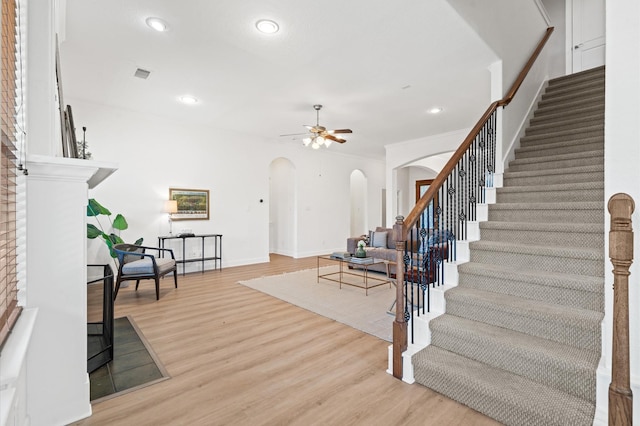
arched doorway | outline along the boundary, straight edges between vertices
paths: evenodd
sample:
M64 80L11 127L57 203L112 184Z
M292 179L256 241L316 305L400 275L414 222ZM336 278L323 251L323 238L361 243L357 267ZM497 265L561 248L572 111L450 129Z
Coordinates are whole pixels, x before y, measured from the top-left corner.
M289 160L285 158L276 158L270 165L270 179L269 192L270 196L269 213L269 252L289 256L294 256L296 252L297 213L296 210L296 177L294 164Z

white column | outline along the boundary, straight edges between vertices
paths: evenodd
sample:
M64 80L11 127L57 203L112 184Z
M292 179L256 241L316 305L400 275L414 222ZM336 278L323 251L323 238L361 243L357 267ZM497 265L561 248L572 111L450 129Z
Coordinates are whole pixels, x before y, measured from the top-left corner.
M27 178L27 264L26 307L39 310L27 356L27 413L32 426L67 424L90 415L91 411L87 365L86 234L86 207L88 196L88 181L95 181L95 176L107 176L111 174L95 162L83 160L40 156L29 156L28 161L29 174Z

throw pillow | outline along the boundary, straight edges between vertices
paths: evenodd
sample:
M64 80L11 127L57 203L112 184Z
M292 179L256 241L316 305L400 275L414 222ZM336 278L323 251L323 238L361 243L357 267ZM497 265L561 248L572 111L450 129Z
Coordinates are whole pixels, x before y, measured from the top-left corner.
M433 234L429 237L428 241L428 245L432 246L440 243L444 243L448 241L453 239L453 234L448 230L435 230Z
M387 232L372 232L372 236L371 243L372 247L386 248L387 244Z

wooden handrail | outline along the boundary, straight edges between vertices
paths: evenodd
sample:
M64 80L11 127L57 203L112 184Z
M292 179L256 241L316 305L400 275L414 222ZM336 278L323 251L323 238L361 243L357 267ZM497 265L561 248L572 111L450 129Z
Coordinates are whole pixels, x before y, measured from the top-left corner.
M498 106L503 107L509 104L515 95L544 47L554 30L554 27L548 27L543 38L538 45L520 73L510 89L502 100L498 101Z
M632 424L632 401L633 397L630 385L629 342L629 315L628 282L629 271L633 258L633 233L631 217L635 207L633 199L627 194L618 193L612 196L608 203L608 209L611 216L609 239L609 256L613 265L614 283L612 362L612 379L609 389L609 425L619 426Z
M554 27L549 27L541 40L520 73L507 94L504 98L491 104L483 115L471 130L468 135L443 168L436 178L405 219L403 226L403 232L402 236L405 237L410 229L415 225L421 214L427 207L436 194L439 189L451 173L482 128L487 120L498 107L508 105L513 98L554 30Z

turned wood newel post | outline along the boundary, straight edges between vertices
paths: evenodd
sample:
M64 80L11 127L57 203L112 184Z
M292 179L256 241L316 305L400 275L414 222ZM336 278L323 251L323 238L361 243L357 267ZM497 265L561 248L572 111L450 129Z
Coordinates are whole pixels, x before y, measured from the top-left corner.
M394 231L396 239L396 308L395 319L393 325L393 376L402 380L403 374L403 367L402 354L407 348L407 325L404 313L405 308L404 287L404 255L406 235L404 232L404 216L397 216Z
M611 216L609 239L609 256L613 265L614 280L613 285L614 294L613 321L612 372L612 379L609 389L609 425L632 425L632 392L630 387L629 340L629 315L628 282L629 271L633 258L633 234L631 218L635 206L632 198L626 194L619 193L612 196L608 203L608 209Z

